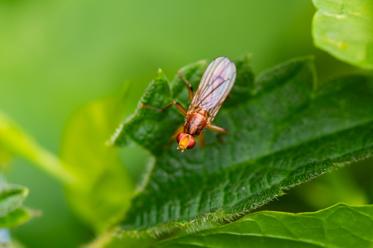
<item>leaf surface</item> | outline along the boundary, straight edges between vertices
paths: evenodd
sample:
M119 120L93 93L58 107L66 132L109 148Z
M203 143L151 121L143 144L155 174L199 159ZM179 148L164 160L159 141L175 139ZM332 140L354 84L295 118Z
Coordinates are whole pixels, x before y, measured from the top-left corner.
M153 81L145 92L138 109L132 117L120 126L113 141L120 145L130 138L151 151L155 157L155 163L142 190L136 196L122 225L127 230L151 230L160 235L171 231L176 227L184 227L189 223L193 229L206 222L231 220L243 215L281 195L283 191L352 161L371 156L373 147L373 79L367 76L359 75L346 76L320 85L316 83L313 61L309 58L294 59L266 71L254 79L246 57L235 62L238 68L237 87L232 93L229 100L215 119L215 123L228 129L230 133L221 139L214 134L206 131L206 145L180 154L176 149L176 144L170 138L175 131L183 122L183 118L173 109L158 112L155 108L162 108L175 97L186 106L186 91L181 80L177 77L169 84L167 79L162 73ZM207 63L196 63L181 70L196 88ZM245 98L238 92L244 92ZM142 105L153 106L144 108Z

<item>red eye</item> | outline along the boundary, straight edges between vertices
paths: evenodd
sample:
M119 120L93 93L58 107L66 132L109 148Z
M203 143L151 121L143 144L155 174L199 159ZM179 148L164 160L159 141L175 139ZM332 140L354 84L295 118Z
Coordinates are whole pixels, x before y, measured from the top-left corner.
M176 137L176 139L177 143L179 143L181 139L185 134L186 133L181 133L183 132L179 133Z
M194 136L190 136L190 139L187 149L191 149L195 146L195 142L196 143L194 138L192 137Z

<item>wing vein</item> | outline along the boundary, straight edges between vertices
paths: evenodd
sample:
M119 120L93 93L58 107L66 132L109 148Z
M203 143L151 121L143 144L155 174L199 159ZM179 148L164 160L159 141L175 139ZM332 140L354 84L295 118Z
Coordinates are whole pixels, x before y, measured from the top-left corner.
M234 64L227 58L223 57L219 57L212 61L207 68L202 78L199 86L188 110L192 110L196 108L201 108L207 111L209 115L210 121L212 121L220 108L225 99L229 93L234 83L236 74L236 68Z

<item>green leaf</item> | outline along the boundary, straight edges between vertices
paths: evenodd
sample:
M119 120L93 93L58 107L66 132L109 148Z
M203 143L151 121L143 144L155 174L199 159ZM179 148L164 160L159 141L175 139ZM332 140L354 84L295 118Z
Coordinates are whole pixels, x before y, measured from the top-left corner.
M13 211L2 217L0 217L0 226L9 228L21 225L29 221L35 214L31 211L29 209L23 208L19 208L14 210Z
M104 247L110 248L121 247L131 247L125 245L137 243L137 247L177 248L186 247L207 247L212 248L245 247L268 248L295 247L299 248L324 247L336 247L340 248L361 247L371 247L373 244L373 205L357 206L351 206L340 204L317 212L295 214L282 212L264 211L250 214L235 222L195 233L185 234L170 238L151 241L132 238L124 236L116 239Z
M259 212L248 216L234 223L194 235L186 236L174 241L169 242L170 244L163 247L176 247L177 244L199 244L203 247L208 245L214 247L229 247L233 239L237 243L237 247L257 246L266 247L353 247L370 247L373 243L373 206L368 206L352 207L340 204L319 212L311 213L294 214L275 212Z
M132 237L125 233L120 236L110 236L112 240L101 243L101 247L113 248L134 245L141 247L157 247L161 248L182 247L209 247L213 248L238 247L337 247L370 247L373 242L373 205L357 206L351 206L339 204L317 212L295 214L282 212L263 211L247 215L239 220L229 224L217 226L211 228L203 231L189 233L185 233L163 239L153 239L149 237ZM91 245L92 248L97 246Z
M320 48L330 53L334 56L346 62L368 69L373 69L373 2L369 0L313 0L317 10L313 20L313 33L314 43Z
M123 215L128 207L133 191L133 186L125 168L122 164L119 157L118 150L105 144L116 123L118 123L117 117L118 107L115 100L109 99L91 103L76 113L68 124L65 133L62 149L62 159L68 163L63 164L65 169L79 179L79 183L67 185L67 194L74 208L83 219L98 230L102 230Z
M126 229L142 230L151 228L154 233L173 232L173 228L191 223L194 229L205 222L233 219L253 210L283 193L283 191L352 161L371 156L373 151L373 79L367 76L355 75L340 78L317 87L313 63L310 58L299 58L282 64L261 74L254 82L246 81L250 94L245 98L241 98L240 104L230 107L223 107L215 120L216 124L227 128L229 132L222 141L210 132L206 132L206 148L197 147L184 153L179 153L170 137L183 122L183 118L173 108L162 112L156 111L152 108L139 108L136 112L117 132L114 141L129 137L153 152L156 159L153 167L143 188L134 199L126 218L121 225ZM171 83L169 89L167 80L162 74L150 84L141 101L158 109L168 103L172 97L171 93L185 104L186 90L181 90L183 85L177 76ZM206 64L199 63L187 67L182 70L195 87ZM248 72L243 75L239 72L238 83L245 77ZM232 94L233 99L237 96Z
M17 226L22 224L28 221L32 216L31 211L23 207L22 205L24 201L28 194L28 191L26 187L6 183L1 177L0 179L0 228L8 228Z

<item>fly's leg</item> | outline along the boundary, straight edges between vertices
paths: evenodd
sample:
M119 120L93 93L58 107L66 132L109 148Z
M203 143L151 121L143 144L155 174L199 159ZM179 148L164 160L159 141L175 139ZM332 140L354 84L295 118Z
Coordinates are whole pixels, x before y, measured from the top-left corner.
M205 142L204 133L203 132L198 136L199 142L199 144L201 148L205 147Z
M158 108L148 104L140 103L139 108L142 109L148 109L158 112L162 112L163 110L162 108Z
M209 124L208 123L207 128L210 130L215 132L219 134L227 134L227 130L221 127L215 125Z
M178 75L182 81L183 81L188 90L188 98L190 102L193 99L194 95L193 87L192 86L190 82L186 79L184 74L182 74L184 73L180 71L179 70Z
M174 100L162 108L158 108L150 105L141 103L140 108L150 109L158 112L162 112L168 109L173 106L175 106L178 111L184 116L186 116L187 112L183 105L175 100Z
M173 100L171 104L175 106L180 113L185 117L187 114L187 109L180 103L175 100Z
M225 142L223 140L223 136L227 134L228 133L227 130L221 127L215 125L209 124L207 126L208 129L217 133L217 140L221 143Z

